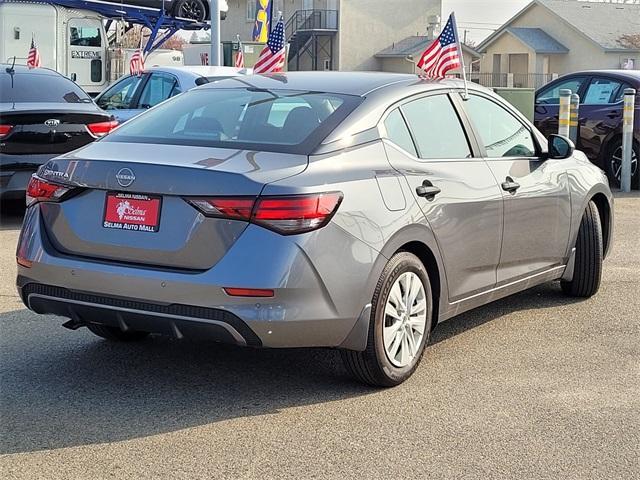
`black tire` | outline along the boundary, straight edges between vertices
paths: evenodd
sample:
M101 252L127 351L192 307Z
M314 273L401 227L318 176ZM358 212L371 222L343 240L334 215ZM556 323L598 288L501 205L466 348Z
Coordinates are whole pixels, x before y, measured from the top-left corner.
M136 331L123 331L116 327L94 324L87 324L87 328L93 333L98 336L111 341L128 342L133 342L140 341L146 338L149 334L148 332Z
M622 138L617 138L607 145L604 161L604 167L611 187L620 188L621 184L620 177L620 172L622 153ZM640 144L634 140L633 144L632 165L632 172L631 185L632 189L636 189L640 188Z
M349 350L341 350L342 359L348 371L358 380L368 385L379 387L390 387L395 386L403 382L411 376L417 367L421 359L431 331L433 307L431 287L428 274L422 262L414 255L408 252L400 252L393 256L384 269L376 286L372 301L372 309L366 350L361 352ZM391 363L385 351L383 343L383 331L385 319L384 309L391 289L398 276L406 272L415 272L421 280L425 291L426 307L426 323L423 337L412 362L404 368L398 368Z
M205 0L177 0L172 10L172 15L175 17L180 17L195 20L199 22L202 22L206 20L208 16L207 6Z
M561 286L564 293L570 296L579 297L590 297L598 291L601 282L603 255L603 240L602 227L599 212L594 202L590 200L583 215L579 229L576 244L575 261L573 277L572 281L562 281Z

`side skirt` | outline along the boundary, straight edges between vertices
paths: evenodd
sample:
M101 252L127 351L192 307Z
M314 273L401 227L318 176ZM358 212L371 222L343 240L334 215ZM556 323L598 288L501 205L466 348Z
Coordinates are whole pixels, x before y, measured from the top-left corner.
M530 276L489 290L448 304L446 311L440 313L438 323L477 307L525 290L540 284L560 279L568 268L568 265L562 265Z

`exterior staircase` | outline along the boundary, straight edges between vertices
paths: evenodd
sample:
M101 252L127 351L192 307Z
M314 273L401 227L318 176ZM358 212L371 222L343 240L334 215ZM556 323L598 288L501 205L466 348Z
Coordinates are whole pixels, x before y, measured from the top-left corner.
M331 70L335 68L334 59L335 42L338 31L338 10L327 10L313 9L311 10L296 10L286 23L285 28L286 37L289 42L288 66L290 70Z

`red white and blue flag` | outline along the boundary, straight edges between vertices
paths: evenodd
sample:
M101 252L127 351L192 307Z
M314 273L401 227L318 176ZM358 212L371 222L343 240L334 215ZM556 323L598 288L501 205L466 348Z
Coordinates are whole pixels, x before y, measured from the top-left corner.
M243 68L245 67L244 62L244 58L243 47L238 34L237 38L238 42L238 51L236 55L235 63L235 67L238 68Z
M283 18L281 17L269 35L267 43L253 68L254 74L274 73L283 71L286 59L286 49L285 28Z
M29 69L37 68L41 68L41 60L40 56L39 51L35 43L33 36L32 35L32 40L27 59L27 65Z
M416 66L424 71L426 76L430 78L444 78L448 71L461 67L460 48L454 15L452 12L443 30L436 40L425 50Z
M129 63L130 71L131 75L141 76L144 71L144 57L143 53L141 49L136 49L131 58Z

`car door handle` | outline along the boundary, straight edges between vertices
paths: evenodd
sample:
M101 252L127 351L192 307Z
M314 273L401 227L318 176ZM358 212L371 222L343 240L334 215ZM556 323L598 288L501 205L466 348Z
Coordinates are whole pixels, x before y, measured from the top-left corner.
M618 112L612 111L605 116L610 119L615 119L620 117L622 115Z
M520 184L516 182L510 177L506 177L506 179L501 185L502 189L512 194L515 194L518 189L520 188Z
M430 201L434 199L435 196L441 192L441 189L435 186L428 180L424 180L422 184L416 188L416 194L421 197L425 198Z

